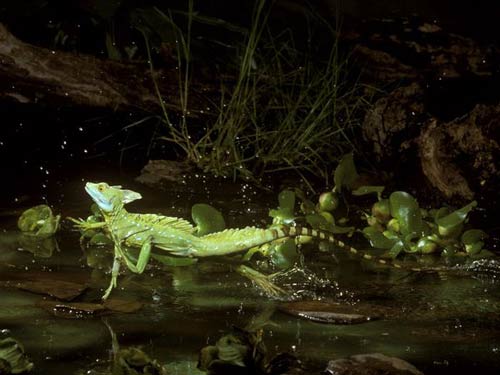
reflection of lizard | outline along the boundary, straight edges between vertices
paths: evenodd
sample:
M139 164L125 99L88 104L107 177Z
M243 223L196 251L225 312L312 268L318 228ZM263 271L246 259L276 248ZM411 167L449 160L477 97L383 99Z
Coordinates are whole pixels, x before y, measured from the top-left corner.
M222 256L236 253L280 239L301 236L308 236L326 240L353 253L358 253L358 251L342 242L329 233L299 226L278 226L266 229L251 227L240 229L229 229L196 237L194 225L183 219L153 214L144 214L130 213L125 210L124 205L135 200L143 198L139 193L116 186L110 186L105 183L90 183L86 184L85 189L99 207L105 221L97 223L88 223L84 221L75 221L81 229L104 229L114 241L114 259L111 282L104 295L104 299L108 297L112 289L116 287L120 264L122 260L132 272L139 273L143 272L149 260L152 247L167 251L171 255L182 257L193 257L197 258L213 256ZM240 266L238 271L253 280L262 287L272 293L282 292L279 288L273 285L265 276L246 266ZM136 262L122 249L122 245L140 248L140 252ZM381 263L386 263L384 259L376 259ZM371 259L370 255L364 254L364 258Z

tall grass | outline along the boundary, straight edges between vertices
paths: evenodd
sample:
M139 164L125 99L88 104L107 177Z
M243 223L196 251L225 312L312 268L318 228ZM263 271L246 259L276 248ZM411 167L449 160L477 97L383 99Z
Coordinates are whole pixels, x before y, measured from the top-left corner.
M177 144L185 152L186 158L206 171L221 175L259 177L265 174L292 169L301 175L310 174L327 178L330 166L344 154L354 148L351 139L357 124L357 114L367 103L357 82L348 82L348 56L341 56L335 37L335 30L330 29L332 42L329 57L321 61L310 53L304 53L295 48L294 40L290 32L272 35L267 25L269 10L265 8L266 1L259 0L254 10L252 24L243 47L236 81L232 86L222 85L220 101L216 106L216 118L206 124L204 134L196 136L199 132L188 126L188 100L190 76L190 38L192 18L188 17L187 31L183 33L177 26L177 55L179 78L179 95L183 113L176 125L172 121L157 86L157 91L163 110L163 120L170 133L162 139ZM165 21L174 24L171 15L162 14ZM192 14L192 0L190 0L188 14Z

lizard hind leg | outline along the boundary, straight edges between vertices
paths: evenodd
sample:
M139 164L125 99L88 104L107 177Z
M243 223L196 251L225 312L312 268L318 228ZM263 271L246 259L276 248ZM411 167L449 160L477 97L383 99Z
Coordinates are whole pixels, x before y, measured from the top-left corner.
M270 277L263 274L250 267L243 265L241 265L236 268L237 272L246 277L252 281L268 295L275 298L284 297L288 296L290 294L287 291L274 284L271 280Z

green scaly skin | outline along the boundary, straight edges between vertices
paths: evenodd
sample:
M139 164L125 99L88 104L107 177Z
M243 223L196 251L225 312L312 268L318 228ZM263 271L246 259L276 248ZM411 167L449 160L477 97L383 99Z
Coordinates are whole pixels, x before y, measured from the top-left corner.
M299 226L282 226L266 229L251 227L240 229L230 229L199 237L195 235L195 228L187 221L183 219L153 214L140 214L127 212L123 205L142 198L139 193L123 189L119 186L111 186L104 182L98 183L87 182L85 189L99 207L105 220L103 223L87 223L74 220L81 229L104 229L110 236L114 243L114 259L111 282L102 299L106 299L116 285L121 262L123 261L132 272L142 273L148 263L153 246L175 256L196 258L227 255L245 251L251 248L281 239L300 236L309 236L328 241L352 253L359 254L366 259L372 259L383 264L387 263L386 259L376 258L366 253L362 253L339 240L329 233ZM136 264L122 249L123 245L141 248ZM265 287L265 281L258 277L257 271L250 271L248 267L242 266L239 272L248 277L255 276L253 280ZM278 293L282 292L279 287L271 286L270 291Z

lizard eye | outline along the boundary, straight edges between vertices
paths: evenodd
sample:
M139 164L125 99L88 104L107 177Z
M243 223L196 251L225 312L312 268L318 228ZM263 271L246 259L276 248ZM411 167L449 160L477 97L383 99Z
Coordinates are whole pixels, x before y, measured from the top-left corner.
M104 186L103 185L99 185L98 188L98 190L99 192L103 192L104 190Z

